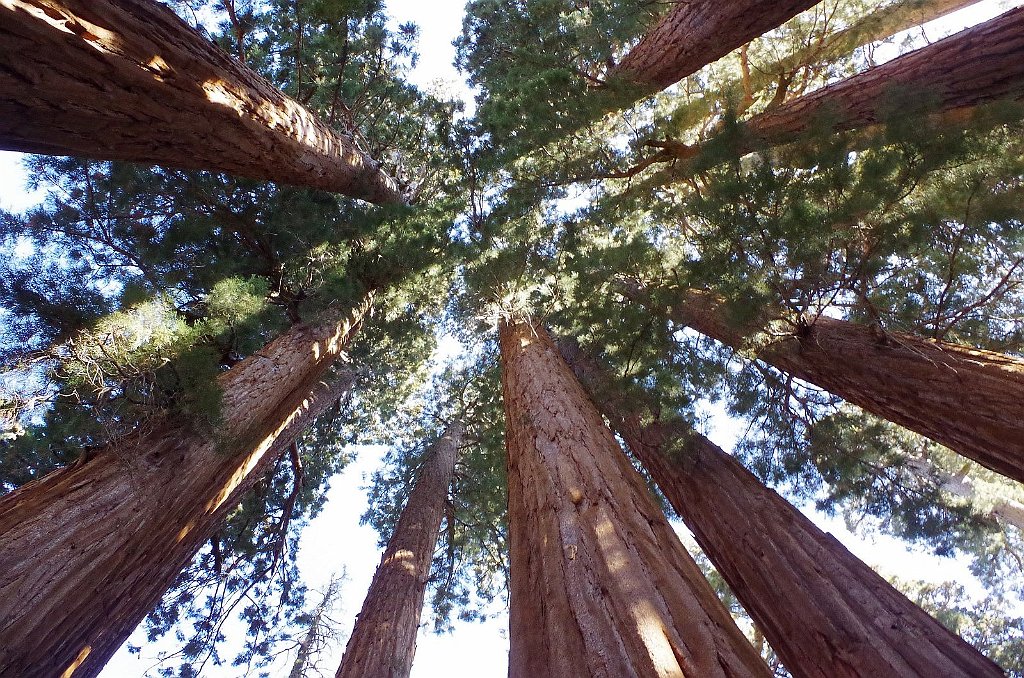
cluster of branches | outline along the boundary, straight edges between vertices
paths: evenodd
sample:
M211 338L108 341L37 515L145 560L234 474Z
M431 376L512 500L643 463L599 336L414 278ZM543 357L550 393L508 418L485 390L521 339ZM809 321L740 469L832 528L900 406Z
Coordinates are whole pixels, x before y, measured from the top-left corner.
M211 532L174 555L189 561L147 621L148 640L173 632L182 645L161 671L186 674L226 660L218 646L235 612L248 634L233 664L258 672L287 654L295 675L314 666L317 647L334 634L329 610L336 586L311 604L295 563L299 531L323 506L325 485L348 461L346 445L359 442L393 447L373 482L366 520L389 542L402 522L404 504L458 423L458 449L429 566L436 629L449 629L454 616L479 620L508 589L509 530L504 407L494 328L526 317L592 348L652 415L708 430L722 404L743 426L733 455L788 496L843 515L856 530L881 529L945 555L965 554L993 596L1024 593L1024 517L1020 461L997 445L1014 413L993 414L994 439L935 427L926 414L888 415L883 403L896 398L856 363L816 370L807 357L834 326L937 364L970 351L1019 370L1023 326L1021 66L1010 59L1024 15L1015 9L958 37L923 46L874 69L877 48L897 34L969 3L895 1L879 9L855 1L742 3L725 10L711 3L470 2L457 61L479 93L476 117L460 119L461 104L409 85L417 28L389 25L382 2L189 1L175 4L195 31L140 3L109 3L129 21L148 10L201 54L211 39L231 58L198 105L228 140L241 123L268 155L196 142L184 152L164 137L150 157L125 148L105 156L89 138L58 139L0 127L8 147L46 152L61 145L97 159L38 157L28 161L34 184L49 191L45 203L23 214L0 213L0 303L7 322L0 338L0 486L12 492L44 476L43 488L114 461L124 466L124 488L160 473L165 439L193 440L173 453L236 483L195 499ZM1013 671L1023 625L990 598L970 608L959 590L943 585L913 590L918 601ZM108 55L94 16L62 4L58 40ZM431 350L442 330L457 336L473 357L429 379ZM32 30L0 29L0 48L46 33L15 7L2 11ZM282 435L303 413L316 423L298 443ZM54 664L104 662L104 648L93 657L53 655ZM761 648L775 670L784 670L761 635ZM161 161L155 169L120 161Z

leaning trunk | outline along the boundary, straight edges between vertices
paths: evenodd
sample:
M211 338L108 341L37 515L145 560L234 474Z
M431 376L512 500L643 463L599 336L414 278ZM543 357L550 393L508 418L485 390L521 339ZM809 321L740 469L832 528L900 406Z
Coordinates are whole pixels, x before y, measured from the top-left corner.
M242 176L339 192L376 203L403 202L396 183L379 170L376 163L357 149L350 136L337 134L298 103L215 46L166 7L151 0L5 0L0 3L0 148L24 152L143 162L181 168L222 171Z
M648 92L657 92L679 81L816 4L818 0L734 0L730 2L715 0L696 0L678 3L625 55L620 63L609 73L609 77L632 83Z
M224 517L259 478L263 476L309 422L353 384L350 373L331 387L321 383L327 369L348 343L367 312L368 302L351 317L315 325L297 325L218 378L225 399L218 432L206 431L187 422L162 422L108 446L84 463L62 469L0 498L0 675L39 678L94 676L155 604L202 545L210 539Z
M974 4L980 0L898 0L875 10L849 26L807 46L776 62L751 74L755 89L766 86L770 79L780 74L793 72L805 66L839 58L848 55L857 49L888 38L896 34L927 23Z
M770 672L732 620L654 502L641 478L626 460L611 433L542 328L525 323L503 324L500 330L508 467L510 558L510 638L509 675L513 678L540 676L672 676L713 677L768 676Z
M781 143L795 140L824 115L836 130L856 129L884 122L888 114L922 111L922 106L929 107L929 111L945 112L968 108L1000 99L1019 99L1024 93L1024 8L1015 8L993 19L780 106L752 118L744 127L745 134L756 142Z
M754 95L774 85L778 96L779 81L790 77L806 65L834 61L848 55L861 47L890 37L898 33L934 20L973 4L979 0L898 0L882 8L875 10L846 28L815 41L776 61L767 63L748 70L741 79L728 80L714 92L692 102L682 104L672 113L681 128L696 125L708 113L708 100L716 101L725 100L730 91L744 91L750 93L752 105Z
M416 638L434 551L446 505L462 433L461 426L453 425L431 448L373 579L337 673L337 678L359 678L365 676L380 678L404 678L410 675L416 646Z
M756 358L784 372L826 390L871 413L919 433L984 466L1024 483L1024 359L896 332L881 332L877 327L821 316L808 325L800 324L794 332L772 337L770 342L752 348ZM744 349L762 328L761 323L733 323L723 302L710 293L689 290L675 294L667 312L671 319L736 349ZM626 293L643 302L645 296L634 290Z
M638 457L789 670L797 678L874 678L881 676L1003 677L997 666L918 607L826 533L717 446L680 419L662 420L638 398L625 396L609 373L592 357L566 344L562 350L580 379L633 453Z

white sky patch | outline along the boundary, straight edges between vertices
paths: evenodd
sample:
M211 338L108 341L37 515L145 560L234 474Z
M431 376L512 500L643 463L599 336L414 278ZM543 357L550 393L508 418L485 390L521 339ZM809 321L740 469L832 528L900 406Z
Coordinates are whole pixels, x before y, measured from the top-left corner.
M446 333L438 338L438 344L431 356L430 361L436 364L445 364L463 355L465 351L464 345L454 336Z
M20 153L5 151L0 151L0 208L11 212L20 213L40 203L45 196L45 189L41 188L30 192L27 187L28 177L22 164L25 156Z
M32 256L37 251L32 241L25 237L20 237L17 241L12 251L13 258L16 260L23 260Z
M925 44L935 42L965 29L987 21L1007 11L1024 3L1014 0L982 0L982 1L920 26L896 34L885 42L869 48L875 63L879 65Z
M559 200L554 203L555 213L560 216L568 216L591 205L597 192L596 187L588 185L584 183L579 183L569 187L566 197Z
M421 29L417 46L418 58L416 67L410 75L410 81L424 89L439 89L450 92L464 101L467 107L467 114L472 114L473 102L473 93L454 66L456 51L453 41L461 34L465 0L386 0L386 10L393 19L392 26L412 21Z

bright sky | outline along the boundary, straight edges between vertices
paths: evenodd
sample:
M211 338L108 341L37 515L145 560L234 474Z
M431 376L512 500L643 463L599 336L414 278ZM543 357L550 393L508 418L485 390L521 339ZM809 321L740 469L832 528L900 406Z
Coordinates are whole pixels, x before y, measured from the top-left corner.
M348 578L343 587L343 618L351 619L357 613L380 556L375 531L357 523L366 506L365 488L383 450L366 447L355 462L332 481L325 510L303 533L298 559L303 575L311 590L325 586L331 575L346 570ZM454 634L440 636L421 628L413 674L414 678L494 678L507 675L507 617L502 614L487 623L456 623ZM388 9L400 21L413 21L421 27L420 59L415 81L426 86L439 78L463 89L451 63L455 57L452 41L461 29L462 0L390 0ZM962 562L936 558L920 551L908 551L900 541L882 537L869 542L849 533L840 522L817 515L815 520L861 558L887 574L895 574L907 579L974 581ZM42 194L29 194L24 188L25 177L18 154L0 152L0 207L17 212L37 203ZM141 658L120 650L102 674L107 678L132 678L143 675L152 665L155 649L145 647L145 638L137 634L129 641L144 648ZM989 0L958 14L943 27L929 28L928 35L932 40L952 30L952 25L969 25L998 14L1008 4ZM705 433L728 450L738 434L733 423L716 415ZM239 671L230 667L208 668L205 675L235 677ZM321 666L336 667L344 647L340 645L332 657L325 658ZM281 667L279 675L287 675L287 667Z

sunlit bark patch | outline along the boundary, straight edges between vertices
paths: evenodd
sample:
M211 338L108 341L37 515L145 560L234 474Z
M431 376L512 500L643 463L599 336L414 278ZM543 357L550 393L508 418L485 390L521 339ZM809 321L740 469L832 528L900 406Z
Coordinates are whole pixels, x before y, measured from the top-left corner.
M71 678L80 665L84 662L91 652L91 646L84 646L72 664L67 667L61 675L61 678Z
M540 326L505 324L499 333L508 454L510 563L510 676L667 676L695 678L768 677L768 669L739 631L649 495L642 479L626 460L613 437Z
M386 175L345 136L337 132L243 64L228 55L158 2L99 0L0 0L0 70L20 74L18 78L6 79L0 105L0 148L25 152L82 156L95 159L134 161L180 168L221 171L251 178L335 191L380 204L405 202L396 180Z

